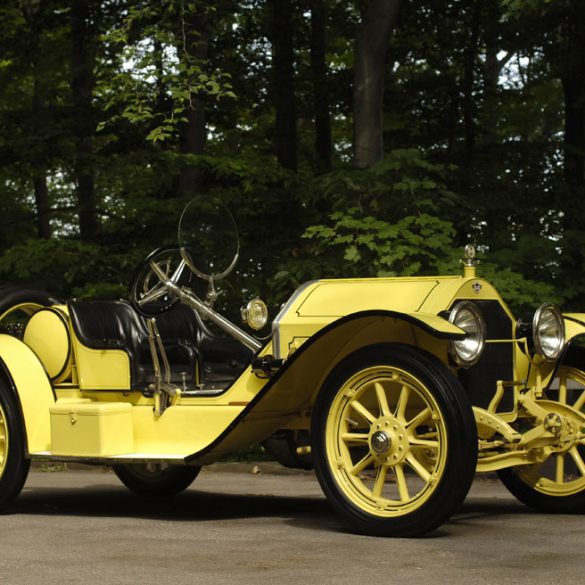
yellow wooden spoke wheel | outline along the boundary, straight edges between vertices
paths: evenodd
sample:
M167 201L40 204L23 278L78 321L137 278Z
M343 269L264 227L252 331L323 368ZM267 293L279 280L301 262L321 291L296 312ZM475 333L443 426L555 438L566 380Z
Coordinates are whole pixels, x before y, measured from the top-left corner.
M6 464L9 445L8 428L7 430L6 416L3 409L0 403L0 478L2 478Z
M359 532L384 535L413 536L432 530L452 514L466 495L475 471L477 442L474 423L467 397L458 382L441 362L426 353L401 345L386 345L367 348L349 356L331 375L320 394L315 408L312 431L315 450L315 468L323 489L333 503Z
M148 463L144 464L113 465L113 470L124 485L132 491L140 495L155 497L168 497L176 495L188 488L197 476L201 468L197 466L174 466L162 463Z
M0 377L0 511L9 504L20 492L28 474L30 461L25 458L24 443L24 431L17 408L15 396L5 382Z
M553 383L547 393L548 400L545 404L550 412L549 417L552 423L558 421L559 432L565 432L568 438L543 462L533 465L501 470L499 474L504 484L519 500L530 506L540 510L551 512L578 513L585 512L585 446L582 441L569 438L585 431L585 373L577 368L569 365L559 367L557 378Z

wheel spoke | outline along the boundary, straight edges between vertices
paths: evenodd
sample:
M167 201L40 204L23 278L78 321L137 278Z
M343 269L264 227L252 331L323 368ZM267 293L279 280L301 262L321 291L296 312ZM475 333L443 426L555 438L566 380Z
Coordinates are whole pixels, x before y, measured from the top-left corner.
M365 433L348 433L350 432L341 434L342 440L347 443L367 443L369 435Z
M562 375L559 379L559 393L558 402L562 404L567 404L567 377L566 375Z
M404 384L401 389L397 405L396 410L395 416L401 421L405 421L405 415L406 409L410 395L410 387Z
M556 483L560 484L564 483L564 470L565 454L560 453L556 457L555 475L555 479Z
M569 452L578 469L582 476L585 476L585 464L579 452L577 447L573 446Z
M431 411L429 407L426 407L420 412L412 419L408 421L406 425L407 429L415 429L426 420L431 416Z
M372 454L367 454L366 456L350 469L350 474L357 475L367 467L374 461Z
M415 472L426 482L428 482L431 476L429 472L416 458L412 452L409 452L406 457L406 461Z
M439 442L435 440L420 439L414 436L409 438L409 444L412 446L419 446L434 450L438 450L439 446Z
M583 390L580 396L576 401L573 406L574 410L581 411L585 405L585 390Z
M387 474L388 468L387 466L381 465L378 470L373 490L373 495L378 498L382 496L383 487L384 487Z
M391 414L386 395L384 388L381 383L377 382L376 381L375 386L376 394L381 415L384 416L390 416Z
M370 423L374 423L376 419L369 410L366 409L361 403L354 399L351 403L351 407L364 418Z
M399 464L393 468L396 478L400 498L402 501L406 501L410 499L408 488L404 471L403 464Z

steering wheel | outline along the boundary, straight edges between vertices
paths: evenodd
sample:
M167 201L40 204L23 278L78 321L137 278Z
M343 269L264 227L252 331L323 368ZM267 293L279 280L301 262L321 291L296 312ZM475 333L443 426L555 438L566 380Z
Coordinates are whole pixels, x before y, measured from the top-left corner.
M155 317L168 311L180 300L164 283L170 281L180 287L189 286L193 275L207 282L208 290L205 304L211 308L218 295L213 283L226 277L236 265L239 254L239 239L237 225L233 216L227 207L220 200L206 196L196 196L186 205L180 217L178 232L178 246L168 246L156 249L145 259L138 269L131 286L131 302L136 311L145 317ZM196 250L196 261L190 251Z
M131 304L137 312L146 317L155 317L169 311L179 300L165 285L154 269L155 266L158 271L166 275L166 279L171 281L178 286L189 286L192 274L182 257L178 246L164 246L156 249L148 255L139 267L134 277L131 287Z

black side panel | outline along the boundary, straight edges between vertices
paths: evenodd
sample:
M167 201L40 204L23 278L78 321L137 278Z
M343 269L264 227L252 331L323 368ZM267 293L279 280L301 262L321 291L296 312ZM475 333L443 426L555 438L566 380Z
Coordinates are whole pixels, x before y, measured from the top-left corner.
M513 337L513 322L509 317L499 302L494 300L488 301L473 301L481 310L485 320L486 326L486 340L511 340Z
M473 406L487 408L495 394L498 380L509 381L513 379L512 344L497 343L492 345L488 343L479 362L470 368L459 370L459 379L468 392ZM497 410L501 412L510 412L514 409L513 396L513 389L507 388Z
M481 358L475 365L467 369L460 369L458 375L459 379L468 392L473 405L483 408L487 408L496 392L498 380L511 381L513 377L513 343L489 343L490 340L511 340L513 335L513 323L498 301L473 301L483 313L486 324L486 338L488 342ZM506 389L497 411L501 412L511 412L514 408L513 398L514 394L512 389Z

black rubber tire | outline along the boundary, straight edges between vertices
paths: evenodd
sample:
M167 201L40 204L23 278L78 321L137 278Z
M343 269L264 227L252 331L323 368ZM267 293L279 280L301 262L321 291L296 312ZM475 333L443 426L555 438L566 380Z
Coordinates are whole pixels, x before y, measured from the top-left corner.
M193 482L199 473L201 468L196 466L170 466L154 471L147 470L147 464L113 465L114 472L124 485L133 492L141 496L156 497L172 497L187 489Z
M15 306L25 303L37 304L44 307L58 304L59 300L46 291L25 286L11 285L0 285L0 315Z
M497 471L499 478L510 493L516 497L520 502L533 509L540 512L566 514L581 514L585 513L585 490L575 494L566 496L553 496L539 492L523 481L516 473L514 468L508 468Z
M312 418L313 460L317 477L325 494L332 505L357 533L375 536L416 537L434 530L448 519L462 504L472 484L477 462L477 430L471 406L466 393L457 379L439 359L424 351L401 344L380 344L361 349L345 358L329 375L318 396ZM448 449L443 472L428 499L414 511L393 517L382 517L371 514L348 499L339 486L330 468L326 453L326 423L334 398L352 376L367 368L376 366L390 366L398 368L415 376L432 394L442 415L445 424Z
M30 466L30 460L25 457L25 442L24 431L16 399L12 391L6 384L4 380L0 379L0 404L2 408L5 427L4 432L8 439L8 446L4 468L0 472L0 512L3 512L20 493L27 478Z
M6 313L22 304L29 304L33 307L28 317L30 317L36 310L34 306L38 308L51 306L59 303L59 300L55 298L49 293L43 290L15 285L0 285L0 318L5 314L4 320L0 320L0 328L4 329L5 331L18 337L23 333L24 327L23 325L13 330L6 324L9 319L9 314L5 315Z

